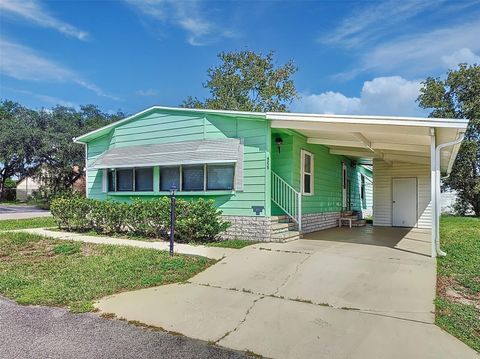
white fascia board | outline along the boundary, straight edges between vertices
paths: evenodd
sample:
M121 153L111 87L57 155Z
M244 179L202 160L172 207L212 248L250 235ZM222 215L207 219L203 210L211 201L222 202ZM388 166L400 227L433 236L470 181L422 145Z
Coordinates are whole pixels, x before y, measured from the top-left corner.
M267 112L265 117L269 120L284 121L295 121L323 123L339 123L377 125L409 126L430 127L460 128L458 129L466 128L468 124L468 120L456 119L434 118L406 117L378 116L358 116L336 115L303 114L297 113L275 113Z

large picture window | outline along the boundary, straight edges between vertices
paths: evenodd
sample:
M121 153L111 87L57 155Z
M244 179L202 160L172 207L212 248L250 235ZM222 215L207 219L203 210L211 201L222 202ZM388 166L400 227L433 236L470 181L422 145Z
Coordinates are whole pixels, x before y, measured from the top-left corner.
M180 166L175 166L173 167L161 167L160 170L160 191L168 191L174 186L178 189L180 189Z
M116 191L133 191L133 169L117 169L116 172Z
M235 164L202 164L200 165L186 165L171 167L160 167L160 191L169 191L174 183L178 191L213 191L226 190L230 191L234 189L234 182Z
M182 191L204 191L204 165L195 165L193 166L182 166Z
M107 184L109 192L130 192L135 191L142 192L149 192L153 191L153 170L152 166L147 168L112 169L107 169Z
M225 164L227 165L207 165L207 190L232 190L234 187L234 165Z
M301 151L302 179L301 177L302 185L301 183L302 189L302 194L307 195L312 195L314 191L314 158L312 153L303 150Z
M135 171L135 191L153 191L153 168L136 168Z

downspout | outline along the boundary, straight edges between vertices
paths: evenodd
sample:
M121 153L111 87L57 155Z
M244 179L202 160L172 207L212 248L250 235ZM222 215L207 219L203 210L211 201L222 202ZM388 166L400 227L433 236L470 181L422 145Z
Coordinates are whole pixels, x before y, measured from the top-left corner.
M435 154L435 222L434 226L435 230L435 243L436 251L437 255L442 257L447 255L445 252L441 250L440 245L440 227L439 223L441 212L441 205L440 180L441 176L440 171L440 151L447 147L456 145L462 142L464 137L464 133L460 133L456 140L440 144L436 147ZM445 178L449 176L443 177ZM433 232L433 225L432 230Z

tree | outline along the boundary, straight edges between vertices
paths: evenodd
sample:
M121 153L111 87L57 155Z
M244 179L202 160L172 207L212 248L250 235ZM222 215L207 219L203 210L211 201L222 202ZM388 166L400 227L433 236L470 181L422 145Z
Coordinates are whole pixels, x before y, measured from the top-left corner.
M57 106L49 111L39 110L39 127L45 135L40 149L39 149L41 161L41 170L37 171L36 175L52 194L69 189L73 184L83 173L83 169L85 166L85 157L84 146L73 142L73 138L102 127L125 116L122 112L112 115L101 112L96 106L92 105L81 106L79 111L72 108L61 106Z
M42 181L51 193L69 189L76 180L82 175L85 164L84 145L73 143L73 138L108 124L124 117L123 112L112 115L103 113L95 106L91 105L83 106L78 110L61 106L57 106L50 110L31 110L11 101L2 101L0 105L0 199L3 198L6 178L15 177L32 176Z
M181 104L182 107L264 112L271 111L288 111L288 106L298 95L291 76L298 70L291 60L281 66L276 67L274 63L274 53L270 51L267 55L259 54L249 50L238 52L222 52L218 56L222 64L207 69L208 80L202 86L210 91L210 97L203 102L197 98L189 97Z
M5 195L5 183L11 176L22 177L28 175L34 172L40 163L40 158L38 149L43 135L36 127L37 113L11 101L2 101L0 104L0 199L3 199Z
M446 186L457 191L463 208L471 206L477 216L480 216L480 65L474 65L460 64L458 70L448 70L446 79L428 77L423 83L418 100L421 108L432 109L429 117L440 117L464 119L469 119L469 124L455 163L453 167L452 172L445 182Z

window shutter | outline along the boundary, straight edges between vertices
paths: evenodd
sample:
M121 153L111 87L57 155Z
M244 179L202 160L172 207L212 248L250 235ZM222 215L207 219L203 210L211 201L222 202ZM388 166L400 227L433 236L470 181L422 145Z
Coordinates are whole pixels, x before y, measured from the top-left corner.
M243 178L244 166L244 149L243 140L242 138L240 144L238 147L238 152L237 161L235 165L235 181L234 185L235 191L243 191L244 189L244 182Z

